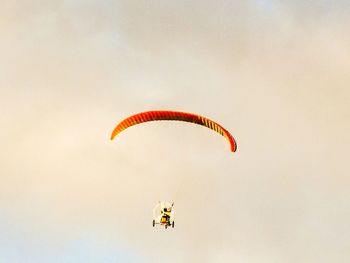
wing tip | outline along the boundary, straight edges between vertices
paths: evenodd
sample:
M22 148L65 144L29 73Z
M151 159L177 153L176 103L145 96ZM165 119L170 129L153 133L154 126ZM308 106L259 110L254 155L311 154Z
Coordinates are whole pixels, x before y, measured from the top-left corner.
M113 140L117 134L113 131L113 132L110 137L110 140Z

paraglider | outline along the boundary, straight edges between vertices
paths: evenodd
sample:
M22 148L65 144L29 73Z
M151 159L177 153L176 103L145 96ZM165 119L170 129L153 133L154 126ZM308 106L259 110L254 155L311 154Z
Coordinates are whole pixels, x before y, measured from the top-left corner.
M136 114L129 117L120 122L114 129L111 136L112 141L119 133L128 128L135 125L146 122L153 121L168 120L189 122L204 126L210 129L215 131L225 137L230 144L230 148L232 152L235 152L237 148L236 142L232 135L223 127L217 123L205 117L196 114L174 111L156 110L158 111L150 111Z
M231 152L235 152L237 149L237 145L235 140L228 130L227 130L222 126L215 122L205 117L191 113L182 112L176 111L156 110L154 111L149 111L136 114L126 118L117 125L114 129L111 135L111 140L113 140L119 133L128 128L135 125L142 123L153 121L169 120L176 121L180 121L192 123L204 126L218 133L224 137L229 143ZM157 224L164 226L166 228L170 227L174 228L175 224L174 217L174 208L173 210L174 203L164 202L158 202L158 203L153 210L153 219L152 223L153 227Z

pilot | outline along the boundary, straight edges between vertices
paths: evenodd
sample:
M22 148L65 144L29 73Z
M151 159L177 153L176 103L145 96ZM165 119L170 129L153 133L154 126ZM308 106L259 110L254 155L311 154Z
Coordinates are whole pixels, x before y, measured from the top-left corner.
M171 213L171 208L167 208L165 207L162 212L163 216L163 219L164 217L167 223L171 222L170 221Z

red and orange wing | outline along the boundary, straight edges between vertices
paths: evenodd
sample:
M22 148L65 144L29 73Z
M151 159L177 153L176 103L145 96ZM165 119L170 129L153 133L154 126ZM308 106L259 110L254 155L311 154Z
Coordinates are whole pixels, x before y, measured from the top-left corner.
M233 137L227 130L217 123L205 117L200 116L195 114L182 112L172 111L164 111L150 111L136 114L129 117L125 119L118 124L113 131L111 137L111 141L122 131L132 126L145 122L152 121L167 120L171 120L189 122L204 126L210 129L215 131L225 137L228 141L230 143L231 151L235 152L237 148L236 140Z

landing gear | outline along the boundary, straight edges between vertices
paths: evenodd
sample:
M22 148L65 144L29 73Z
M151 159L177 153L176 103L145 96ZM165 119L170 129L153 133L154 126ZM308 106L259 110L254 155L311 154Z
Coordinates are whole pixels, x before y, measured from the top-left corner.
M175 223L176 222L172 221L172 228L174 228Z
M155 225L155 220L153 220L153 228Z

